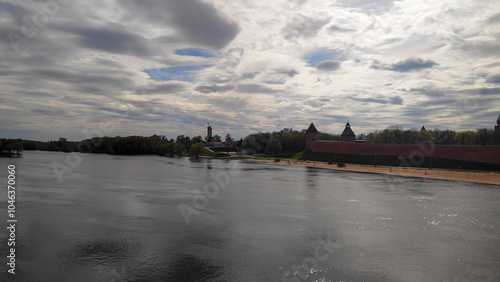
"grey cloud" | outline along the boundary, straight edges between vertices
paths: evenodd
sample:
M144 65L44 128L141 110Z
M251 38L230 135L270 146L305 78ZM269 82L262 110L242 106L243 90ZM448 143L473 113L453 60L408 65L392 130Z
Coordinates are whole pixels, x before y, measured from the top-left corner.
M490 24L491 24L495 23L500 22L500 13L497 14L491 17L486 21Z
M5 27L5 21L9 20L11 24L16 26L20 26L24 24L21 17L34 13L21 5L13 5L9 3L4 2L0 2L0 18L4 20L3 24Z
M67 111L62 109L33 109L30 111L37 113L53 117L65 117L69 116Z
M301 5L307 2L309 0L289 0L289 2L296 3L294 4Z
M329 102L330 102L330 99L326 98L321 98L317 99L309 99L302 103L305 105L312 106L310 107L320 108L324 106Z
M66 96L62 98L61 97L61 101L64 101L74 105L88 105L96 108L97 109L100 107L102 107L103 102L100 100L84 98L77 97L71 96Z
M316 64L315 68L321 71L332 71L336 70L340 68L341 62L336 60L325 60L320 62L317 64Z
M406 72L428 68L431 68L437 64L432 60L424 60L420 58L408 58L408 59L392 64L389 69L394 71L401 72Z
M403 105L403 100L401 97L397 96L389 97L381 95L376 95L378 96L365 98L355 97L350 97L350 99L361 102L376 103L383 104Z
M415 105L416 112L418 112L422 113L423 109L424 109L430 110L430 108L435 107L441 107L446 108L453 107L458 101L457 99L453 98L444 98L440 99L432 99L425 101L418 102L416 106Z
M223 93L234 89L236 87L233 85L224 85L220 86L216 84L207 84L203 85L197 86L195 90L202 93L211 93L216 92Z
M209 103L213 105L213 107L219 107L223 109L232 109L232 111L242 111L246 110L247 102L246 100L239 98L229 97L231 98L213 98L209 99Z
M349 119L350 117L351 116L341 115L336 115L328 114L324 116L330 118L331 118L331 119L344 121Z
M239 32L239 27L236 23L223 18L213 5L192 0L184 0L182 1L172 1L173 11L173 22L182 33L191 43L199 44L217 49L221 49L227 45L236 37Z
M256 77L259 73L260 72L255 72L251 73L246 73L242 74L242 79L252 79Z
M170 1L164 1L160 0L152 1L146 1L134 0L128 3L133 6L127 9L130 13L127 18L133 18L140 17L144 20L156 24L163 24L175 30L177 36L164 38L167 41L182 39L193 44L216 49L220 49L228 45L238 34L240 29L237 23L228 19L219 11L212 4L196 0Z
M341 0L340 3L345 7L364 7L376 5L374 6L380 6L389 7L393 5L394 0L381 0L377 1L369 0Z
M374 61L371 67L373 69L378 69L389 70L399 72L407 72L416 71L428 68L432 68L438 64L434 61L429 59L425 60L421 58L410 57L410 58L388 65L381 63L378 61Z
M279 92L280 91L258 84L238 84L238 91L246 93L259 93L270 94Z
M149 47L148 41L149 40L140 35L128 30L125 26L113 23L108 23L107 25L99 26L71 25L58 25L56 29L72 34L78 35L78 43L87 48L92 49L100 50L112 53L121 54L134 55L140 57L147 57L152 55L152 51Z
M186 87L184 84L176 83L162 83L164 84L157 85L154 87L139 87L136 91L137 94L168 94L177 93L182 91L186 89Z
M404 40L403 38L396 37L394 38L390 38L386 39L381 43L378 45L381 46L391 44L398 42L400 42Z
M496 74L496 75L487 76L489 77L485 80L489 83L499 84L500 82L500 74Z
M80 94L87 94L111 96L118 95L121 90L134 90L134 84L128 72L120 71L111 72L107 71L91 69L77 70L50 68L37 68L24 71L10 71L8 75L16 78L12 84L16 87L20 87L26 91L46 92L53 88L47 88L51 82L58 82L68 88L61 88L61 85L58 85L59 91L65 91L69 88Z
M29 56L21 57L22 56L17 57L16 63L17 63L29 66L40 67L46 67L50 66L54 64L54 60L51 58L47 56L41 55L33 55Z
M498 46L498 41L493 42L487 41L466 41L462 46L462 50L463 50L472 54L479 57L484 57L499 56L500 54L500 49Z
M95 74L87 74L79 73L71 71L65 71L53 69L33 69L25 73L19 73L22 74L26 74L31 77L39 79L41 78L47 80L57 81L71 85L76 85L81 84L81 86L100 85L114 86L118 86L132 88L133 84L131 80L121 76L108 75L93 73Z
M289 40L298 37L309 38L315 36L322 27L330 21L327 19L319 19L315 17L307 17L300 14L295 17L292 21L282 28L282 32L284 33L284 37Z
M99 86L100 85L93 85L79 84L73 86L73 90L81 94L101 95L108 95L112 93L109 93L107 88Z
M121 69L125 67L121 64L117 62L111 60L103 59L95 59L94 62L99 65L106 67Z
M55 94L43 91L23 91L22 93L27 96L32 97L42 97L46 98L53 97L57 97L57 95Z
M397 89L404 92L422 92L426 90L423 88L411 88L409 89L404 88L400 89Z
M476 88L461 90L455 90L451 89L447 90L447 93L452 94L460 93L465 94L466 94L467 99L475 99L478 97L473 95L475 95L480 94L482 97L493 96L500 94L500 87L495 87L493 88Z
M213 76L209 78L208 77L208 81L216 84L220 84L227 83L232 80L232 78L233 74L227 73L229 74L217 76Z
M293 77L298 74L298 71L297 71L293 69L289 70L283 70L278 72L284 74L285 74L289 76L289 77Z
M430 88L429 89L425 88L412 88L408 89L402 88L404 89L399 89L400 91L407 92L417 92L426 96L431 97L444 97L445 95L441 90Z
M489 95L496 95L500 94L500 88L480 88L476 89L470 90L467 92L474 93L475 93L488 96Z
M348 33L358 31L355 29L349 28L336 25L333 25L329 27L328 30L332 32L339 32Z

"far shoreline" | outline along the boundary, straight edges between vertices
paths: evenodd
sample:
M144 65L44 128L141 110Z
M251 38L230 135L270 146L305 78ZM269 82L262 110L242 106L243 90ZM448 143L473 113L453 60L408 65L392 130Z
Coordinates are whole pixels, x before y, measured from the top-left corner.
M323 169L363 173L382 174L394 176L409 177L423 178L440 180L459 181L472 183L487 184L500 186L500 172L492 171L464 171L441 169L431 169L412 167L400 167L364 165L354 164L348 164L344 167L338 167L337 165L324 162L303 160L285 159L276 162L274 158L265 159L265 158L240 157L236 156L220 157L200 156L196 159L212 159L236 161L269 163L279 165L292 165ZM117 154L95 153L88 153L74 152L72 153L118 156L156 156L158 155L143 154L121 155ZM67 154L71 152L49 151L32 150L35 152L50 152ZM168 158L192 158L184 154L181 156L165 156Z
M242 160L244 161L270 163L278 165L290 165L303 166L315 168L364 173L381 174L394 176L411 177L434 179L441 180L460 181L473 183L488 184L500 186L500 172L463 171L439 169L430 169L411 167L370 166L366 165L348 164L344 167L339 167L336 165L331 165L325 162L297 160L283 160L279 162L275 162L272 158L270 160L262 159L255 159L250 158Z

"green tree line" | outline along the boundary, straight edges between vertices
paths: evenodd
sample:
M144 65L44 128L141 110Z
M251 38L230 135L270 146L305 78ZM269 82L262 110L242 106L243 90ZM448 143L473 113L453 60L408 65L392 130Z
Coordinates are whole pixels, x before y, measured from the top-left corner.
M495 141L495 131L492 129L485 128L474 130L461 131L457 132L452 130L444 130L436 129L425 131L419 131L412 129L404 129L398 125L393 125L381 131L371 132L366 135L366 142L373 143L411 144L422 142L431 143L439 145L500 145L496 139Z
M18 139L7 139L3 138L5 139L0 139L0 155L12 155L16 154L18 155L23 151L23 147L22 140Z
M306 135L306 130L297 131L290 128L284 128L284 130L272 132L262 132L251 134L244 138L242 145L242 150L248 154L265 154L271 156L278 156L282 155L285 156L294 154L305 150L306 142L305 143ZM339 140L341 136L325 133L319 133L319 139L326 140Z
M180 156L189 152L192 146L196 144L203 145L201 136L192 137L181 135L177 136L176 140L172 139L167 139L165 136L155 135L147 137L142 136L112 137L96 137L77 142L69 141L62 137L57 141L42 142L38 141L24 141L20 140L26 150L54 151L69 152L98 153L125 155L138 155L142 154L166 156Z

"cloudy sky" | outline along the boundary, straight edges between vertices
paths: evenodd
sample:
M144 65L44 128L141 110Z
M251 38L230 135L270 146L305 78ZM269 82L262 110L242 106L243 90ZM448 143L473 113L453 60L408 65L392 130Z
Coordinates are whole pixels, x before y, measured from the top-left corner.
M500 111L500 1L479 1L301 0L245 1L223 0L122 0L118 1L24 0L0 0L0 136L38 140L58 139L61 135L71 140L81 140L92 136L165 135L170 139L180 134L205 136L208 121L214 126L214 134L224 135L228 133L237 138L259 131L272 131L284 128L305 129L312 120L320 131L339 134L348 119L356 133L365 133L397 124L407 128L435 128L460 130L493 127Z

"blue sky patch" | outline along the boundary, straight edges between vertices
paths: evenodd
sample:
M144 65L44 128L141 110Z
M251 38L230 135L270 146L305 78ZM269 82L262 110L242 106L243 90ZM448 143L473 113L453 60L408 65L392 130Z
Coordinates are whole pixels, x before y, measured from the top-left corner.
M304 58L308 63L310 66L314 66L320 62L326 60L332 60L336 58L335 53L336 52L330 51L319 51L306 55Z
M214 51L206 49L198 48L187 48L183 49L179 49L175 51L176 56L177 55L186 56L205 57L209 58L210 57L216 57L216 53Z
M144 70L153 80L158 81L173 81L171 80L193 82L195 74L197 71L214 66L212 65L202 65L198 66L181 66L165 68L157 69L146 69Z

